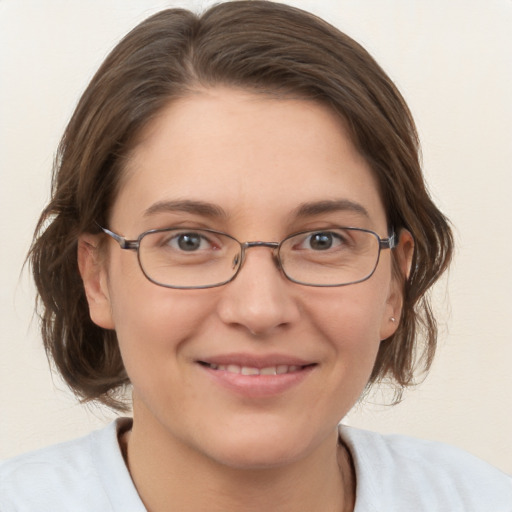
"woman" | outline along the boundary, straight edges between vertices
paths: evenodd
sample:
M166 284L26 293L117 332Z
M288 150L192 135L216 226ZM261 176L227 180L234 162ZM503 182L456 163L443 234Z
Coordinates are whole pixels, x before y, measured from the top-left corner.
M418 160L417 136L409 111L392 82L358 44L323 21L295 8L254 0L217 5L199 17L185 10L165 10L137 26L110 54L83 95L61 143L51 202L41 216L30 258L41 302L44 345L65 380L82 400L97 400L120 410L128 408L121 398L124 387L132 387L133 415L85 438L6 462L0 469L0 510L220 510L360 511L375 510L511 510L512 484L507 476L466 454L444 446L379 435L337 426L364 391L377 382L391 378L399 391L412 382L419 326L426 332L425 367L432 361L437 330L424 294L448 266L453 246L449 225L426 191Z

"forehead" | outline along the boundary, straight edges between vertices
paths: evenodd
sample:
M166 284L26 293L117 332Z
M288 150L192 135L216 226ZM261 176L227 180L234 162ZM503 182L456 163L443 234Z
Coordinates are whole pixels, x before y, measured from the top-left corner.
M322 202L341 202L358 204L367 212L371 222L385 225L385 217L376 182L367 163L354 147L340 118L324 105L309 100L276 98L230 89L216 88L195 93L171 103L147 126L131 156L114 209L116 219L134 222L157 210L154 205L159 203L193 201L211 204L221 209L228 218L258 219L262 222L289 217L298 211L307 211L301 205Z

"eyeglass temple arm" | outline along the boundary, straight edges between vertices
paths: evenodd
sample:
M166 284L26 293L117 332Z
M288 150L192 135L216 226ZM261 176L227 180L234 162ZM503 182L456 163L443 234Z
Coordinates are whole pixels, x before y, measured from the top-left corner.
M98 225L103 232L111 237L116 241L117 241L122 249L131 250L137 250L139 246L139 240L127 240L123 237L113 232L108 229Z
M398 244L398 242L396 234L393 230L391 234L388 238L384 239L380 239L380 248L383 249L391 249L395 248Z

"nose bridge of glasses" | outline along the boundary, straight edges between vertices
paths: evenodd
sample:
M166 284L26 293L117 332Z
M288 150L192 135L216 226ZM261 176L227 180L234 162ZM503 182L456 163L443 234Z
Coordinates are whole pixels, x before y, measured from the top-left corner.
M245 258L245 253L247 249L257 247L266 247L272 249L272 255L277 267L280 268L280 263L278 255L278 251L280 244L277 242L252 241L240 243L241 249L241 260L240 265L244 264Z
M275 250L279 247L279 243L277 242L252 241L251 241L240 244L242 245L244 249L247 249L253 247L267 247L271 248Z

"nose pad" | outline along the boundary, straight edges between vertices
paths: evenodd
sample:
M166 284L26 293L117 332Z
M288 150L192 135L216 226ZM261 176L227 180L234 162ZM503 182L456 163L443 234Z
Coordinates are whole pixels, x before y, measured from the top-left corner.
M278 269L283 276L286 277L285 273L284 273L282 268L281 263L279 256L279 247L275 247L272 252L272 256L277 269Z
M282 269L281 266L278 254L279 246L270 246L272 247L268 247L271 249L272 259L276 268L281 272Z
M233 259L232 266L232 270L235 270L239 264L239 263L241 260L241 253L237 253Z

